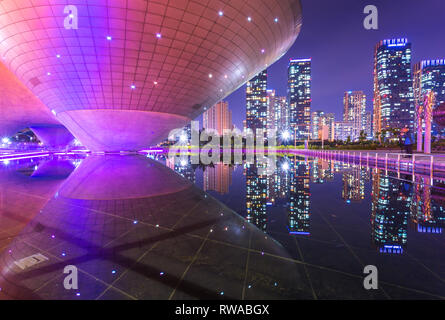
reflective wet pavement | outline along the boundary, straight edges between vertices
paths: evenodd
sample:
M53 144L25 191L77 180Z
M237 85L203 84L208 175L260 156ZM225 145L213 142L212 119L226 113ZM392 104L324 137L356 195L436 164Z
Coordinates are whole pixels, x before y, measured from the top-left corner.
M96 156L90 155L13 161L0 165L0 297L4 299L19 298L42 299L374 299L400 298L443 299L445 295L445 239L442 229L445 222L445 190L429 187L427 178L407 176L393 177L382 170L298 157L279 158L275 175L261 176L255 166L192 166L185 160L173 162L158 155L155 160L140 156ZM363 289L363 267L370 264L376 265L379 271L379 290ZM74 265L79 269L79 287L75 290L64 289L64 267Z

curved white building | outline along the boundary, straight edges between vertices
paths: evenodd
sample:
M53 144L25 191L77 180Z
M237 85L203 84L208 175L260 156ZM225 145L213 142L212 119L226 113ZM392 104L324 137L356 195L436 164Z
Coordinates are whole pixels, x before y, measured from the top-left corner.
M2 0L0 4L0 56L5 64L83 144L94 151L138 150L158 142L167 137L169 130L182 126L242 85L251 77L277 60L288 50L298 36L301 25L301 8L299 0L213 0L204 2L189 0L165 1L149 0L115 1L95 0L73 1L73 5L51 4L45 0L26 1Z

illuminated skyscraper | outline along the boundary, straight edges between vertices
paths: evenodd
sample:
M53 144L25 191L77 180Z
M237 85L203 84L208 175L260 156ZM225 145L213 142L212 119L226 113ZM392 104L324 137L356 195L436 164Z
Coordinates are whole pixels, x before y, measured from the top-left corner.
M411 70L411 43L406 39L392 39L379 42L375 47L374 64L374 132L379 132L386 130L408 126L412 129L414 128L414 105L412 81Z
M311 59L297 59L292 61L291 59L288 70L288 94L289 118L290 128L296 136L294 137L298 140L307 140L310 136L310 121L311 93Z
M247 128L252 129L254 132L258 129L267 129L267 113L268 109L267 102L267 71L265 70L258 74L253 78L247 82L246 95L246 122Z
M221 101L212 107L203 114L203 128L208 130L211 129L216 130L221 137L224 133L224 130L232 130L233 126L232 121L232 113L229 109L228 102Z
M287 100L285 97L281 97L276 95L275 90L267 90L267 104L268 108L267 115L268 120L267 121L267 129L274 129L281 132L289 128L288 120L289 122L289 115L287 105Z
M423 98L426 93L430 90L436 93L436 106L440 105L440 104L445 102L445 58L440 60L428 60L422 61L414 65L413 70L413 78L414 102L416 106L424 104ZM433 123L433 128L435 127Z
M372 117L372 113L368 111L367 110L364 116L364 130L367 137L373 137L373 130L372 125L373 127Z
M336 121L334 125L335 127L334 132L335 136L335 140L338 140L345 141L352 138L352 125L350 122L340 121Z
M315 111L311 113L311 139L313 139L317 140L321 138L319 135L319 131L321 130L323 126L323 122L324 112L322 111Z
M343 102L344 108L343 117L343 121L351 123L352 128L351 137L352 141L358 140L361 131L366 129L364 124L366 111L366 95L361 91L349 91L345 93Z

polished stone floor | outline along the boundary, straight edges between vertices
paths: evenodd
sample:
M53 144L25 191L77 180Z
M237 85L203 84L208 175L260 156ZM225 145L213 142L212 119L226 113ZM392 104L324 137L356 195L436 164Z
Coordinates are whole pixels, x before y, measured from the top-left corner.
M445 299L445 261L443 257L445 246L443 235L420 234L410 235L408 247L402 255L383 254L370 245L369 216L361 205L347 204L326 184L311 186L310 236L269 228L265 234L260 225L255 225L176 172L156 161L140 156L91 156L72 158L60 157L12 162L0 168L0 299L246 299L251 300L276 299ZM380 285L379 290L364 290L363 285L363 266L374 263L379 267ZM64 289L64 268L70 264L78 268L78 289ZM281 216L271 212L271 224ZM24 263L22 259L35 256L34 262Z
M50 165L54 172L46 171L40 178L14 169L3 170L1 178L0 255L1 278L0 283L2 298L56 299L259 299L312 298L311 288L302 263L291 258L282 246L220 203L169 169L151 160L140 157L128 160L113 159L111 165L104 164L103 159L91 157L85 160L68 179L58 171L66 170L68 160L56 160ZM77 266L79 273L79 290L66 290L63 285L64 269L67 265ZM114 189L118 186L125 187L131 177L138 189L148 182L153 186L161 184L160 189L141 190L136 198L126 189ZM39 253L48 259L22 270L14 262ZM131 172L126 176L114 175L123 166Z

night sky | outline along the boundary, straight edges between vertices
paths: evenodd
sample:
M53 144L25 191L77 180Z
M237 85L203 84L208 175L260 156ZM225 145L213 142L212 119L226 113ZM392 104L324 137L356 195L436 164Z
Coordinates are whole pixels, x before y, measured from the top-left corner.
M312 57L312 100L311 111L320 110L335 113L336 119L341 120L343 107L342 102L344 92L351 90L363 90L367 96L367 110L372 110L373 80L373 52L375 44L384 39L393 38L407 38L412 44L413 56L412 63L420 60L445 58L445 0L302 0L303 12L303 25L302 30L294 45L285 56L268 69L268 87L277 91L278 95L286 96L287 84L287 67L290 59ZM233 113L233 122L238 128L242 128L242 122L245 118L246 109L245 102L245 85L225 99ZM366 16L363 12L365 5L376 5L379 11L379 30L366 30L363 26L363 21Z

